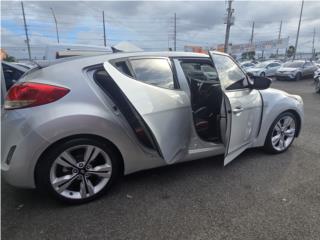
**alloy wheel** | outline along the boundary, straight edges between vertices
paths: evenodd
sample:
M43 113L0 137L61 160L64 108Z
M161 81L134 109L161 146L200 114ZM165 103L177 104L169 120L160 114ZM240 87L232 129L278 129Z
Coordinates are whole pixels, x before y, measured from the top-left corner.
M50 181L51 185L56 192L64 197L71 199L85 199L93 196L102 190L110 180L112 172L112 163L107 153L97 146L89 145L81 145L73 147L67 149L56 158L53 163L50 170Z
M275 150L279 151L283 151L289 147L293 140L295 135L296 127L295 120L290 116L288 115L283 117L276 123L272 132L271 139L272 145Z

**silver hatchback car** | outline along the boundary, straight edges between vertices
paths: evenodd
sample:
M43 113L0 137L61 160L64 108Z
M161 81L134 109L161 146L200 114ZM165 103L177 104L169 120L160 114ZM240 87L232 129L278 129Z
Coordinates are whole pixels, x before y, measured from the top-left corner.
M230 162L246 149L262 146L271 153L280 153L286 151L299 134L303 121L303 103L301 97L278 90L268 88L271 83L269 79L262 77L249 77L229 55L210 51L210 56L202 54L179 52L158 52L156 53L123 53L80 58L32 70L25 75L7 94L2 119L2 156L1 165L2 173L7 182L18 187L37 188L50 193L58 199L72 203L79 203L89 201L103 194L120 175L175 163L224 154L224 166Z

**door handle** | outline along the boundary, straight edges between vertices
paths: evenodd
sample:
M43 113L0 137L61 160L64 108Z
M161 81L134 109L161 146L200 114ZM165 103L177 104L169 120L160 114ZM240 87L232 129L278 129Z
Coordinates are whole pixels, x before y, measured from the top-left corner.
M243 107L239 106L236 107L231 111L235 114L237 114L243 111L245 109Z

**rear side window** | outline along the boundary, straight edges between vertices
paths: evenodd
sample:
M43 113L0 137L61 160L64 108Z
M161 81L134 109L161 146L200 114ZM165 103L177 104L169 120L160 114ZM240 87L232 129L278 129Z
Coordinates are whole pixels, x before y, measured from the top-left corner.
M153 58L150 58L146 59L134 59L130 60L130 63L135 76L135 79L143 82L149 84L164 88L170 89L174 89L174 82L173 73L170 65L167 59L156 58L152 59Z
M130 71L126 62L124 61L120 61L122 62L117 62L115 63L115 67L121 72L131 77L133 77Z

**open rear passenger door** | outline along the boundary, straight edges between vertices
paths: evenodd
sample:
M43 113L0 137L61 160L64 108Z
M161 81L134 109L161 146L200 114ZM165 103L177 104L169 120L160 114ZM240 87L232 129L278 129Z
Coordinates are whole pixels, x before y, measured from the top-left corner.
M154 82L150 81L143 82L147 79L141 79L137 80L122 73L109 62L104 62L104 68L130 103L131 106L135 111L143 120L145 127L149 132L157 146L156 147L160 156L164 159L167 164L173 163L183 158L187 152L190 138L191 115L191 108L189 98L185 92L178 89L170 89L154 85ZM167 73L172 76L172 81L174 81L169 59L165 58L154 58L158 61L148 61L146 57L143 67L148 66L153 69L144 69L144 74L162 69L166 69ZM158 63L161 66L153 66Z
M210 51L209 54L217 71L224 96L225 109L227 120L225 135L225 152L224 165L226 165L239 155L251 145L254 138L258 135L260 127L262 110L262 99L260 93L256 90L249 87L249 80L246 75L230 56L226 54L218 52Z

